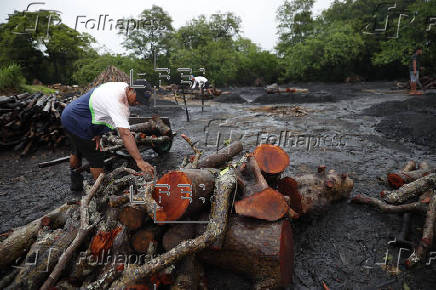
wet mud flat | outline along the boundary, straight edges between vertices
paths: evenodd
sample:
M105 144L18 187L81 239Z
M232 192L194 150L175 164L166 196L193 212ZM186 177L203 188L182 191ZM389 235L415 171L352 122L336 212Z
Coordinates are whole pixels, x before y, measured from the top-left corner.
M269 141L279 143L290 156L291 164L283 175L291 176L297 173L312 172L321 164L350 175L355 185L351 194L367 194L376 198L384 186L377 183L377 177L399 168L406 160L426 161L436 166L435 137L425 132L435 131L436 122L430 122L434 116L434 105L435 95L409 96L404 92L390 90L392 83L372 83L336 84L295 84L295 86L309 88L311 97L305 101L302 96L273 96L268 100L261 88L235 88L230 91L245 99L247 103L207 102L203 112L199 107L189 108L191 121L187 122L184 110L180 108L136 108L131 112L143 115L154 113L170 117L172 128L179 134L184 133L191 137L205 153L214 151L228 139L241 139L244 144L244 150L253 150L258 143ZM433 289L436 284L436 262L410 270L405 269L403 262L410 252L403 251L400 257L399 272L395 274L390 272L396 266L399 248L389 248L387 244L400 232L402 216L394 214L383 214L372 208L342 201L332 205L327 211L315 215L307 216L293 223L295 246L295 262L294 289L322 289L323 282L332 289L402 289L405 285L413 289ZM0 152L0 210L1 232L25 224L65 202L69 194L69 177L68 164L64 163L51 168L37 169L37 163L69 154L66 148L53 153L42 149L25 158L20 158L12 152ZM185 155L191 153L189 146L177 136L170 152L162 157L149 150L143 153L144 159L156 166L159 173L177 168ZM210 289L250 289L251 283L242 277L219 269L206 267ZM280 115L269 112L253 111L256 106L277 105L277 97L283 106L299 105L309 113L303 116ZM411 240L418 242L425 218L415 214L412 218ZM418 121L426 126L424 132L412 130ZM328 100L320 98L318 102L316 96L330 96ZM252 102L260 97L264 98L262 102ZM413 114L415 118L408 118L409 114ZM299 138L305 142L294 142Z

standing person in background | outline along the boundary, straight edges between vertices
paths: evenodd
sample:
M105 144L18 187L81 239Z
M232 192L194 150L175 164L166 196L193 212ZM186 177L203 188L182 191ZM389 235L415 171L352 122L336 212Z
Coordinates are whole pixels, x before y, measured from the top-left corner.
M423 87L419 80L419 72L421 68L420 57L422 54L422 49L421 47L417 47L414 54L412 55L409 69L410 71L410 89L411 87L409 94L414 95L419 95L423 94L423 92L415 90L417 89L417 84L419 84L420 88L423 89Z

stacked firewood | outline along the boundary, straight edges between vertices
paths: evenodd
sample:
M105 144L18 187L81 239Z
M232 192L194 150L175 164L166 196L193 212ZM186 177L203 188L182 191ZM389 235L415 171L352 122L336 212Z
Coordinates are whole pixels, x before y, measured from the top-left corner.
M63 110L70 101L70 99L61 100L55 95L44 95L40 93L32 94L25 93L20 95L5 97L0 97L0 122L2 133L0 139L0 149L7 149L12 148L16 151L20 151L22 155L25 155L42 144L46 144L52 149L61 144L65 138L64 132L61 125L60 117Z
M368 196L358 195L353 198L352 202L372 205L377 208L386 213L409 213L414 212L427 215L421 239L411 255L406 261L406 265L410 267L420 263L425 263L429 250L433 244L433 238L436 227L436 170L428 165L426 162L422 162L417 165L414 161L408 161L402 169L397 172L388 173L386 178L381 178L381 180L389 185L393 190L385 190L380 193L382 200Z
M87 186L86 194L79 204L66 204L25 226L13 230L1 236L6 237L0 244L0 268L3 278L0 282L0 288L15 289L39 288L48 289L55 287L59 289L78 287L89 289L154 289L160 285L167 285L172 289L208 289L203 266L209 264L235 271L253 280L256 289L268 289L291 285L293 270L293 241L291 220L318 208L325 207L329 202L348 196L353 186L353 181L345 175L339 175L333 171L326 172L324 167L320 167L317 173L282 178L281 174L289 164L289 157L280 147L269 145L259 145L254 152L244 154L240 159L232 160L243 151L241 142L235 142L211 155L203 157L201 152L186 135L182 135L194 151L195 155L187 156L178 170L169 171L156 180L125 167L118 168L106 175L102 174L92 187Z

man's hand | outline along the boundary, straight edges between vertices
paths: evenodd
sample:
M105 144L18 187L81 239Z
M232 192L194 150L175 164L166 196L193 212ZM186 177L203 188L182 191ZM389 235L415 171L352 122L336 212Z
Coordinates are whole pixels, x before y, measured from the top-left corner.
M102 151L102 148L100 143L101 137L102 136L96 136L92 139L95 140L96 146L95 150L96 149L98 151Z
M154 169L149 163L142 160L136 163L139 169L143 172L150 175L152 178L154 175Z

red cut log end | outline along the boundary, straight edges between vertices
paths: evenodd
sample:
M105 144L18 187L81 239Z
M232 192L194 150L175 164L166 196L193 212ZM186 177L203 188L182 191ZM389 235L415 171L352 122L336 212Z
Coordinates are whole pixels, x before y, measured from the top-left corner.
M49 226L51 222L51 220L48 216L44 216L41 220L41 225L44 226Z
M189 191L189 188L185 187L179 187L183 184L193 184L189 178L185 173L178 171L173 171L165 174L157 181L157 185L162 185L169 186L169 192L170 192L169 196L162 192L168 191L167 189L168 187L164 187L156 186L152 194L153 198L158 204L163 209L159 209L164 212L165 218L164 220L158 218L157 221L169 221L178 220L186 211L190 203L190 199L183 199L180 197L189 197L188 193L181 194L182 191Z
M118 234L122 229L121 227L117 227L117 228L111 231L107 232L103 231L99 231L94 237L91 242L91 244L90 249L92 254L96 256L99 256L102 251L106 251L110 249L112 247L113 241Z
M283 196L278 192L270 188L266 189L253 195L247 197L235 203L235 209L238 214L264 220L275 221L282 218L286 214L288 210L288 206Z
M261 170L266 173L271 174L277 174L282 172L289 166L290 160L289 156L281 147L269 144L262 144L258 146L254 151L254 155L257 162Z
M405 182L398 174L394 173L389 173L387 176L388 183L395 189L397 189L404 185L405 183Z
M300 193L298 191L298 185L296 181L292 178L288 177L283 177L285 178L280 179L278 183L278 191L284 195L289 196L290 200L290 208L292 208L296 213L301 214L303 213L302 206L302 197Z
M282 225L281 231L280 242L280 250L279 254L280 268L280 273L282 286L285 287L289 286L292 284L294 268L294 247L293 234L291 226L289 221L285 220Z
M121 211L119 215L119 219L122 224L128 227L129 230L136 230L140 228L142 226L145 219L145 213L141 210L136 208L130 207L124 207Z

